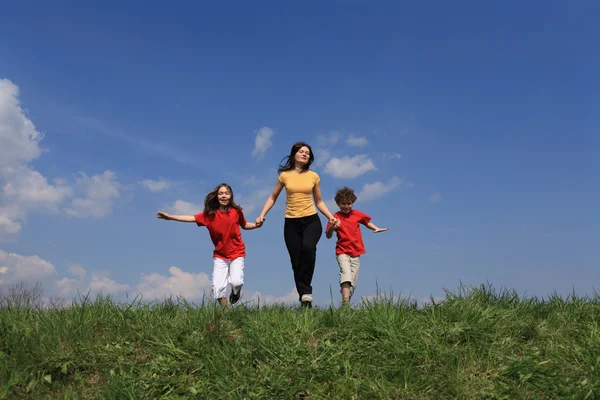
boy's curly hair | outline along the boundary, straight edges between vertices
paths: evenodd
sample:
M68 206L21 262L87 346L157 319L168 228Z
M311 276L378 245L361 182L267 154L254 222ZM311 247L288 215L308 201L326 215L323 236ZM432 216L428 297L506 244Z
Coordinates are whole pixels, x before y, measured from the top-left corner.
M335 196L334 199L337 204L339 204L342 202L348 202L353 203L357 200L357 196L355 195L354 190L345 186L344 187L338 190L337 191Z

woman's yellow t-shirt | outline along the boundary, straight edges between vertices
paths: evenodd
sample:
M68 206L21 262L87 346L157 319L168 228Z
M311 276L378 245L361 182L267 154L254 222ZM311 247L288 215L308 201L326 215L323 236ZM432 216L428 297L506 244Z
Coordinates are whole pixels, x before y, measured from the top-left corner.
M301 173L293 171L288 171L282 172L279 176L279 180L284 186L286 190L286 203L285 218L298 218L313 215L317 213L313 200L313 188L320 182L320 178L318 174L309 170Z

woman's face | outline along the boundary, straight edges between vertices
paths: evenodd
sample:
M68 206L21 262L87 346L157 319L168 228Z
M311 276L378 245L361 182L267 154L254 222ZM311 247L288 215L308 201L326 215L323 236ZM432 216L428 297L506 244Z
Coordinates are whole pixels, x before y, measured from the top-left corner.
M297 166L301 166L307 164L310 158L310 151L308 147L304 146L303 145L296 153L294 159L296 167Z

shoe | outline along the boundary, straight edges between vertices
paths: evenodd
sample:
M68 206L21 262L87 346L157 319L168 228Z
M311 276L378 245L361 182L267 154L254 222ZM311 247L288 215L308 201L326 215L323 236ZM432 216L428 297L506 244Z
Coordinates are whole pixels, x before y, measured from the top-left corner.
M236 294L234 294L233 290L232 290L229 297L229 302L232 304L234 304L238 302L241 296L241 290Z
M301 302L303 302L307 301L312 303L313 299L313 298L312 294L303 294L301 297Z
M302 307L308 308L312 308L312 303L313 299L312 294L303 294L301 297L301 303Z

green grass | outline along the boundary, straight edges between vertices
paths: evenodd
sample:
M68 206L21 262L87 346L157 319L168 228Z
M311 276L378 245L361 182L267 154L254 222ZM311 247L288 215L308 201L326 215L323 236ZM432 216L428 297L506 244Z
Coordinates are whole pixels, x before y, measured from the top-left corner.
M443 303L420 306L407 301L378 300L353 308L329 308L306 310L281 306L257 307L236 306L223 315L216 306L190 304L181 299L153 304L118 304L107 298L83 299L71 307L40 310L29 301L4 299L0 304L0 398L157 399L200 398L205 399L513 399L600 398L600 297L588 298L550 296L546 299L524 298L509 290L497 291L487 285L479 287L461 288L455 293L448 292Z

